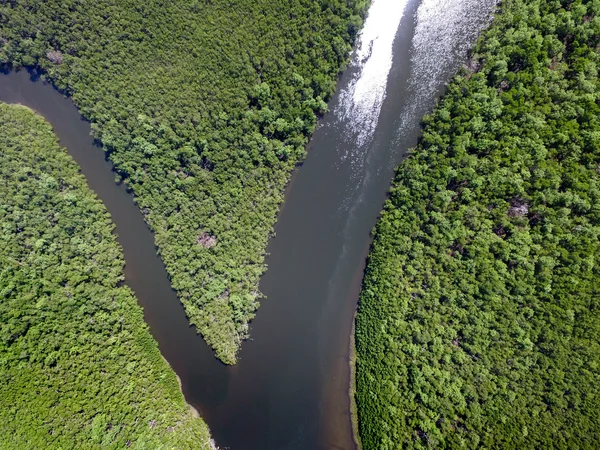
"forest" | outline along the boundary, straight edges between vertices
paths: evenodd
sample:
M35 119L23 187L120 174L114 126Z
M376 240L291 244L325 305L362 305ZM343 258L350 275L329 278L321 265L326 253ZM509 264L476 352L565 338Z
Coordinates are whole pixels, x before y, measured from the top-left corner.
M104 206L88 187L76 164L58 144L50 126L43 118L24 106L0 103L0 268L0 446L3 450L44 449L214 449L207 427L185 402L175 374L164 360L143 319L143 313L130 289L123 285L124 257L113 233L114 226Z
M95 138L102 144L122 181L130 188L155 237L158 250L189 318L223 362L233 364L242 339L248 338L248 323L254 316L261 298L257 283L265 268L265 250L289 176L304 156L306 144L326 106L362 22L369 0L176 0L14 0L0 3L0 63L8 67L40 67L55 86L71 96L83 116L91 121Z
M472 51L468 65L452 80L434 112L423 120L422 139L398 169L388 198L375 229L356 320L358 430L364 449L441 448L538 449L597 449L600 441L600 179L600 4L599 0L503 0L494 19Z

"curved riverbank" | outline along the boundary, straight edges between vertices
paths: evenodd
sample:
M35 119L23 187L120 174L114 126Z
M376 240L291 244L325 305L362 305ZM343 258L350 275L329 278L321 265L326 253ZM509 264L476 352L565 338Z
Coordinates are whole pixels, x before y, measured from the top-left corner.
M398 166L389 197L376 227L357 315L357 399L361 440L369 448L477 448L516 449L561 448L596 449L600 440L600 314L600 103L600 53L600 4L596 2L514 1L503 2L500 11L473 50L467 69L455 77L433 113L424 120L423 136L411 157Z
M26 0L14 0L2 6L0 60L14 65L41 67L56 86L69 93L84 117L92 122L92 130L126 185L135 193L136 199L154 237L172 284L185 308L187 317L223 362L234 365L241 344L248 336L249 321L255 317L261 296L258 287L260 276L265 270L265 251L290 174L305 155L305 146L334 89L339 70L346 61L369 0L319 0L315 2L260 0L227 0L178 0L169 2L72 0L67 6L63 0L48 0L32 5Z
M104 151L94 143L89 122L82 119L77 109L70 100L66 98L49 84L40 79L39 73L33 70L5 71L0 76L0 101L26 105L40 114L51 124L59 140L79 166L90 188L103 202L115 225L115 232L125 258L125 282L134 292L144 311L144 318L158 344L162 355L182 381L183 392L188 403L196 409L201 411L199 404L190 396L188 387L192 381L186 377L188 362L201 366L201 360L214 360L213 353L189 325L183 309L171 287L166 271L156 251L153 237L131 195L124 186L115 183L112 166L105 158ZM224 371L222 365L214 365L214 378L223 378Z
M147 448L172 447L210 450L210 437L205 423L190 413L178 388L175 374L163 360L143 318L142 310L129 287L122 285L124 259L113 232L113 225L104 206L88 187L76 164L59 145L51 127L45 119L26 106L0 102L0 224L0 248L1 286L0 319L2 331L0 350L0 439L2 449L45 448Z
M355 314L351 333L349 349L349 359L350 381L349 389L350 413L351 418L353 439L355 443L357 450L362 450L362 445L360 439L358 423L358 414L355 396L356 394L356 355L355 332L355 320L356 316Z
M434 105L437 91L417 91L413 80L422 79L439 91L461 61L454 54L434 53L440 71L431 74L420 59L428 57L415 49L415 13L426 0L407 1L400 21L391 24L394 30L382 29L382 33L396 35L392 40L377 39L382 23L373 23L363 48L373 47L373 69L360 70L369 61L357 57L338 82L338 92L308 146L308 156L286 191L286 199L267 250L268 270L259 283L266 297L251 327L252 339L243 345L237 366L225 367L189 326L180 303L171 289L164 267L156 254L153 237L125 189L114 184L114 174L101 149L93 145L89 126L70 102L41 81L32 83L25 72L0 77L0 97L11 96L39 111L50 120L65 147L69 148L96 193L102 198L113 217L126 258L126 279L143 305L145 317L162 352L181 379L186 398L205 418L219 446L235 450L354 449L348 390L350 383L348 351L354 312L371 229L382 206L394 168L417 139L419 118ZM444 21L433 23L429 32L441 29L455 30L441 41L450 48L466 39L460 27L475 28L491 8L484 2L467 17L461 16L450 22L454 26L443 28ZM389 68L389 74L379 83L377 96L363 95L361 77L376 73L380 64ZM377 118L371 136L349 134L352 123L371 120L348 114L372 114L374 107ZM360 108L351 107L354 98L359 99Z

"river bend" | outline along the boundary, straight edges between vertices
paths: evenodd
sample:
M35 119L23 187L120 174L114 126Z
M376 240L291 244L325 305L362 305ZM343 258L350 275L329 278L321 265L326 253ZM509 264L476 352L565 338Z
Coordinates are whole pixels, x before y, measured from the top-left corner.
M109 210L126 257L126 283L131 286L144 309L146 319L162 353L181 379L186 399L202 413L220 447L235 450L277 450L354 449L349 411L349 339L372 228L383 205L394 169L417 140L421 116L431 110L448 79L465 61L470 47L496 7L493 0L374 0L349 67L338 82L338 89L309 146L306 160L293 176L268 249L268 269L259 286L266 296L251 326L251 340L244 343L236 367L223 366L189 325L155 248L153 238L131 196L123 187L115 184L111 166L90 136L90 124L82 120L72 102L27 71L11 72L0 76L0 101L23 103L42 114L51 123L61 142L79 164L89 184Z

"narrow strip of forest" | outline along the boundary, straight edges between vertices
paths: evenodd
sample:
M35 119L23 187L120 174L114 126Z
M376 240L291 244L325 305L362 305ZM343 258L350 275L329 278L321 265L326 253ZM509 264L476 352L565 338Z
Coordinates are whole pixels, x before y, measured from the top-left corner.
M220 0L134 1L107 0L16 0L0 5L0 62L15 66L39 66L58 87L71 95L84 117L91 120L96 138L102 143L123 180L132 190L149 226L153 229L161 257L190 320L225 363L234 363L241 341L248 336L248 325L259 305L258 279L264 271L265 250L290 173L304 157L306 143L333 92L339 71L347 59L369 1L365 0Z
M505 0L492 24L474 48L469 66L451 82L435 112L424 119L422 139L411 155L398 169L388 201L376 227L356 320L357 394L360 436L365 449L418 448L563 448L596 449L600 440L600 159L600 83L598 79L600 39L600 2L581 0Z
M134 448L139 449L179 448L184 449L213 449L207 426L191 410L184 400L175 374L164 360L143 319L143 313L130 289L122 285L124 260L113 232L114 226L104 206L88 187L76 164L58 144L50 126L43 118L24 106L0 103L0 266L0 448L8 450L59 448L96 449Z

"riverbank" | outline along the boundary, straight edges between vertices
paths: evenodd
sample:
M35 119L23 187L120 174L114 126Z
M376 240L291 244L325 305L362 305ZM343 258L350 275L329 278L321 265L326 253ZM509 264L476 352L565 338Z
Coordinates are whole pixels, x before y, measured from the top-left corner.
M261 280L261 289L267 297L252 325L252 339L243 346L238 364L233 367L222 366L189 326L182 308L169 286L169 281L154 248L153 238L125 190L114 185L114 176L100 149L93 146L89 127L70 102L41 82L31 83L25 73L3 76L0 91L10 85L11 91L2 93L24 99L50 119L63 144L70 148L92 186L112 213L126 258L126 281L134 290L144 308L145 317L164 355L181 378L186 398L202 413L220 447L255 450L352 448L353 442L349 412L349 371L348 350L356 297L349 296L347 290L357 274L359 290L365 249L370 231L381 208L395 166L418 132L411 124L433 105L436 96L428 90L415 92L414 80L422 81L424 86L443 86L448 74L459 61L428 42L425 53L414 46L414 14L422 1L409 2L394 43L374 38L373 51L394 59L389 76L378 89L385 90L375 134L361 147L347 130L354 124L340 108L339 94L343 92L346 100L353 98L350 87L356 79L379 71L378 63L389 63L378 57L363 76L360 69L364 61L351 65L340 80L339 89L310 144L306 161L297 172L275 229L277 237L271 240L268 251L269 270ZM463 20L462 28L475 29L482 10L469 6L468 19L450 19L424 27L419 39L438 30L458 30L454 35L432 38L434 43L460 43L468 34L455 24ZM435 61L436 73L430 73L423 65L430 56ZM402 136L402 146L392 145L401 127L407 131ZM327 424L334 423L341 425L331 433ZM335 390L326 389L335 376ZM381 23L373 23L374 30L384 27Z
M206 441L201 443L202 446L207 446L209 450L221 450L216 444L215 440L209 436ZM201 416L198 410L191 404L186 401L186 405L187 405L193 417L197 419L201 419ZM183 385L179 376L174 372L176 377L181 395L184 397ZM168 367L172 370L171 366L169 365L167 360L163 357L164 362L168 365Z
M0 187L0 221L3 225L0 249L1 284L3 296L0 306L0 321L3 331L1 376L6 382L0 385L0 440L6 449L65 447L114 446L137 448L176 446L180 448L211 448L200 443L211 441L205 423L191 414L177 386L176 376L164 362L143 318L142 312L130 288L121 285L124 261L107 211L87 185L77 166L64 149L60 148L48 122L26 106L0 103L0 175L4 182Z
M347 59L369 2L362 0L329 0L327 4L295 2L291 5L271 0L240 0L233 9L229 0L216 0L200 6L196 0L179 0L160 5L139 0L110 4L86 0L66 9L63 1L51 0L32 7L24 0L16 0L3 9L1 60L16 67L39 67L58 88L70 95L83 117L91 122L93 135L102 146L126 186L131 189L147 224L153 230L157 247L191 325L195 327L223 362L234 365L241 342L249 336L249 322L254 318L261 298L258 288L260 275L265 271L265 251L290 173L305 156L304 148L332 94L340 70Z
M191 404L186 401L186 404L190 410L193 416L197 418L201 418L201 416L198 410ZM177 374L176 372L172 372L175 373L175 374L181 395L184 397L184 392L182 383L181 379ZM162 358L165 364L172 370L173 370L169 363L165 357L161 355ZM212 441L213 448L215 446L214 441Z
M358 414L356 402L356 357L355 334L355 325L356 313L353 321L352 332L350 337L349 356L350 383L349 387L350 411L353 437L357 450L362 450L362 447L360 439L358 421Z
M89 123L83 120L72 102L63 96L49 84L42 81L35 71L20 71L0 74L0 101L26 105L44 117L52 126L54 132L81 170L89 187L102 201L116 226L115 235L125 256L125 285L133 290L143 310L145 322L149 325L152 336L159 342L161 358L168 362L182 382L186 402L199 409L194 395L190 395L190 387L205 388L204 383L190 383L187 366L191 362L198 367L206 367L208 362L214 361L213 353L189 325L183 309L171 287L165 268L156 253L152 234L143 220L142 215L124 186L115 184L111 163L105 160L102 151L94 144ZM216 373L212 376L216 380L226 380L222 365L212 367ZM185 355L181 353L182 348L186 350ZM178 382L173 377L173 384Z
M568 448L595 449L599 440L600 376L600 318L597 313L600 288L600 219L599 136L600 130L599 82L600 8L597 3L575 1L566 8L557 2L515 0L502 3L500 11L473 50L471 67L454 78L434 112L423 120L423 136L414 152L397 169L390 195L376 227L356 320L357 402L361 440L366 447L463 448Z

